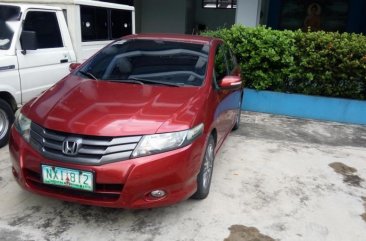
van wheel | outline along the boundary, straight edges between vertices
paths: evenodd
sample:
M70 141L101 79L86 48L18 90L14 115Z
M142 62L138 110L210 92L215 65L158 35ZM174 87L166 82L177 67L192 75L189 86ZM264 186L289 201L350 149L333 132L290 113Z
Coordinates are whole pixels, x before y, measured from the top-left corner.
M208 196L210 188L212 175L213 171L214 162L215 154L215 142L213 137L212 134L209 138L202 164L200 171L197 177L197 189L196 193L193 194L192 198L195 199L204 199Z
M12 124L14 120L14 114L12 109L10 105L5 101L1 99L0 100L0 148L6 145L8 141L10 129Z

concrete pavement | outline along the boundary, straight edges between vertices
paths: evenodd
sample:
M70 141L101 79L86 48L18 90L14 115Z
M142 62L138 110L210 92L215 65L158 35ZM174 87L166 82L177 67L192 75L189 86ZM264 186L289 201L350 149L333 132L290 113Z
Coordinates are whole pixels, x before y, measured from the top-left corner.
M366 127L304 120L247 112L242 114L242 121L240 129L229 136L216 158L210 196L202 201L188 200L170 207L147 210L130 211L86 206L54 200L29 193L19 188L12 177L7 147L0 149L0 240L125 240L137 241L170 240L189 241L193 240L206 241L224 240L229 241L246 241L255 240L264 241L279 240L284 241L309 240L320 241L324 240L335 241L364 241L366 236Z

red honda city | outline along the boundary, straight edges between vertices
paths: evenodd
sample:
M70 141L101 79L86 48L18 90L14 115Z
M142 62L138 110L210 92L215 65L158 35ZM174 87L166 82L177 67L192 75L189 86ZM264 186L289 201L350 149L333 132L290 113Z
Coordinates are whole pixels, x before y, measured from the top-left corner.
M129 35L113 42L81 65L74 64L70 65L71 73L48 90L22 107L17 113L11 133L9 145L13 175L20 186L32 192L58 199L90 205L124 208L148 208L170 205L189 198L200 199L206 198L209 192L215 155L231 130L238 128L243 92L240 70L233 55L227 45L220 39L198 36L158 34Z

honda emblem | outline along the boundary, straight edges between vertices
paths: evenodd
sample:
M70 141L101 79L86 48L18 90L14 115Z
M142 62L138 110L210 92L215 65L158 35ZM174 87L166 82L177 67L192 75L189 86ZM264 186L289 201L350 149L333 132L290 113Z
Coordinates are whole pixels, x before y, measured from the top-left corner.
M78 138L68 138L63 141L62 150L63 154L70 156L74 156L77 155L82 142L82 139Z

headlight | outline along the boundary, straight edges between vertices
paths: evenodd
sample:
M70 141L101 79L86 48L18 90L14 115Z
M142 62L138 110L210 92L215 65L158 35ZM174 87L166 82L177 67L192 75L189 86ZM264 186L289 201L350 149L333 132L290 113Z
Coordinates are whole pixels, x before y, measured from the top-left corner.
M200 135L203 133L204 126L202 123L191 129L183 131L151 135L147 135L142 138L132 154L133 157L137 157L149 155L159 153L176 149L185 146L189 144Z
M21 113L19 108L19 110L16 112L15 117L14 125L16 129L24 139L28 142L29 142L30 134L30 130L31 120Z

